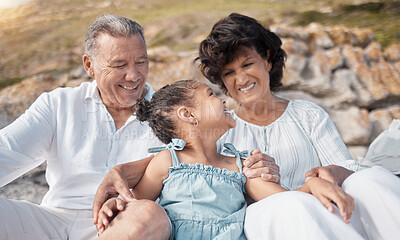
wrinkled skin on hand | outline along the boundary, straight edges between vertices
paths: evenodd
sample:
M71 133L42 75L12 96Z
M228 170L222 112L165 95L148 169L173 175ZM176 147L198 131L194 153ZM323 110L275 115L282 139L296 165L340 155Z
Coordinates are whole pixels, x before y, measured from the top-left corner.
M314 168L309 171L305 174L306 179L310 177L318 177L328 181L339 186L342 184L344 180L354 172L343 167L334 165L330 165L328 166L323 166Z
M254 150L251 154L243 163L244 167L243 168L243 173L246 177L251 178L255 178L260 177L264 180L270 182L274 182L280 184L279 166L275 164L275 159L263 153L259 150Z

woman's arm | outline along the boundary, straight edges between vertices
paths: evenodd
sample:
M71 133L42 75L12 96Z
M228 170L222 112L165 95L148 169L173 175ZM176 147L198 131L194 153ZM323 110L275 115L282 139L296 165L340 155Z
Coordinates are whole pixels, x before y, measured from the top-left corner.
M132 190L133 195L135 199L143 199L156 200L160 194L163 184L163 180L167 179L169 171L169 167L172 166L172 159L169 150L164 150L157 154L150 162L143 176L139 182Z
M334 124L327 113L319 106L315 105L311 112L313 113L311 119L313 119L310 131L310 138L316 150L321 163L322 167L316 168L307 173L305 177L319 177L329 181L340 186L345 179L355 171L359 170L359 165L356 161L352 160L347 148L342 139Z

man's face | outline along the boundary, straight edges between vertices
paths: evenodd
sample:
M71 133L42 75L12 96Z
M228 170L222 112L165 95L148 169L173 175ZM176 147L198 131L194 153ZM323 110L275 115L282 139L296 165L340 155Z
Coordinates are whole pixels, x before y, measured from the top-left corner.
M96 48L94 56L91 60L91 69L96 80L102 101L108 108L132 108L136 102L136 100L142 96L145 83L148 73L148 61L146 48L143 40L140 35L136 34L127 38L123 37L116 38L103 33L96 40Z

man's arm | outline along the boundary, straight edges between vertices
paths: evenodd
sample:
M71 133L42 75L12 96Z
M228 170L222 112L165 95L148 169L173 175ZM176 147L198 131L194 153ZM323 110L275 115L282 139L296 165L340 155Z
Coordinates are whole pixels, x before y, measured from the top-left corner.
M101 207L106 200L112 197L115 197L119 195L126 201L129 202L133 200L133 196L129 189L135 187L138 182L139 182L145 171L145 170L153 156L149 156L149 157L136 161L118 165L112 168L104 178L102 182L98 188L96 192L95 199L93 203L93 214L94 224L97 224L98 214Z
M156 200L159 196L163 186L163 182L168 176L169 168L171 165L171 155L168 149L157 154L157 156L152 159L145 170L144 174L140 180L132 190L134 197L139 200L143 199L152 200ZM118 198L112 198L104 203L99 211L96 226L99 232L102 233L119 212L123 211L127 203ZM127 171L132 170L132 165L127 165L123 164L122 168L118 169L123 172ZM137 177L131 176L133 178Z
M32 105L29 109L10 125L0 130L0 186L3 186L44 162L47 156L49 148L54 138L54 128L55 122L54 111L50 102L50 98L48 93L43 93Z

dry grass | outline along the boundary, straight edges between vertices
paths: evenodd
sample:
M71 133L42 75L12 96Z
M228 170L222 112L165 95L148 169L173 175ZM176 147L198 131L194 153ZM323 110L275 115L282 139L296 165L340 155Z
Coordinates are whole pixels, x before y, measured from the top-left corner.
M238 12L252 16L265 23L284 22L294 24L306 24L312 20L328 25L337 24L342 24L350 26L370 27L375 30L377 39L385 46L393 42L399 42L399 16L398 9L392 13L386 9L375 12L358 10L356 5L349 5L351 1L345 0L279 0L245 0L189 0L185 1L179 0L164 1L160 0L37 0L33 2L22 7L12 9L0 10L0 84L0 88L30 75L44 71L65 70L80 64L83 47L84 36L88 25L95 17L108 13L120 15L136 20L144 26L147 40L150 47L166 45L175 50L189 50L196 49L200 40L206 36L214 22L232 12ZM396 2L392 1L374 1L386 4ZM357 4L368 2L357 0ZM346 14L350 17L345 18Z

